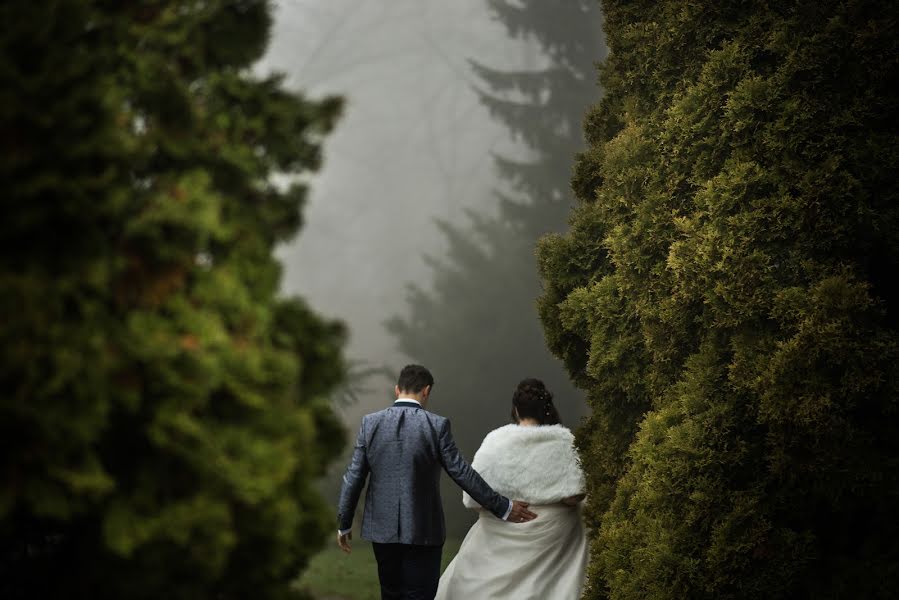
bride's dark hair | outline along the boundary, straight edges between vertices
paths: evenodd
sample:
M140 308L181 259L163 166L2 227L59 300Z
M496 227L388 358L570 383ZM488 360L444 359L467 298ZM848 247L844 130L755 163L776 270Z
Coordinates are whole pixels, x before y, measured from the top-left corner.
M513 395L512 401L513 405L512 418L514 422L518 423L520 419L528 418L537 420L542 425L553 425L561 423L558 411L553 403L553 394L547 390L543 382L534 378L527 378L520 382Z

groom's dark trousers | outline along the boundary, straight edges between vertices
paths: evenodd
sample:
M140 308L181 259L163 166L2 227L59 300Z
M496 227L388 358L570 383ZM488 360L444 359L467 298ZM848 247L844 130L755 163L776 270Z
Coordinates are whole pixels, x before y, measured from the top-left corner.
M389 544L373 543L374 553L377 561L382 600L432 600L436 595L440 574L442 546L427 546L404 544Z

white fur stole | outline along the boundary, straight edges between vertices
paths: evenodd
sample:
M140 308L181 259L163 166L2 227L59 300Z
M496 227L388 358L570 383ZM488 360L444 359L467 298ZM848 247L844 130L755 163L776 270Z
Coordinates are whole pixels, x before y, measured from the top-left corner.
M510 424L494 430L487 434L475 455L471 465L495 491L513 500L521 500L535 505L556 503L565 498L585 493L585 479L574 445L574 437L570 430L561 425L525 426ZM479 504L464 491L463 502L467 508L479 508Z

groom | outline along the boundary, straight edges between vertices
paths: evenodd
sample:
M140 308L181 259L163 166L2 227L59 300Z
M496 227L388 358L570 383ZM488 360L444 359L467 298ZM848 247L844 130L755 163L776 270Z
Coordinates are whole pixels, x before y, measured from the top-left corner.
M433 599L439 580L442 547L445 540L445 525L439 490L440 471L444 469L457 484L482 506L499 518L515 522L529 521L537 516L529 510L526 503L510 500L493 491L462 457L453 440L449 420L426 410L434 380L430 372L421 365L407 365L401 372L395 389L396 399L392 407L363 417L351 461L344 476L338 507L338 545L346 552L350 552L351 528L355 510L365 481L369 478L362 528L362 537L372 542L378 568L382 599Z

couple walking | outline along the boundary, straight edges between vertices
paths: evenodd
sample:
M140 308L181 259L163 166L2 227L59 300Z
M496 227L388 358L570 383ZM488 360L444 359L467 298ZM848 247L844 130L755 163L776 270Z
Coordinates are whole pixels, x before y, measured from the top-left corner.
M394 406L363 417L350 464L343 479L338 508L338 545L349 553L352 521L363 486L368 481L361 535L372 543L378 567L382 599L484 600L506 598L518 600L574 600L580 596L587 555L585 534L579 504L584 496L584 478L573 444L572 433L561 425L550 393L538 379L522 380L512 397L512 423L489 432L469 466L455 445L448 420L427 410L434 381L430 371L419 365L408 365L399 373ZM440 471L444 469L462 489L465 506L479 511L479 517L466 536L455 558L440 576L441 553L446 533L439 489Z

